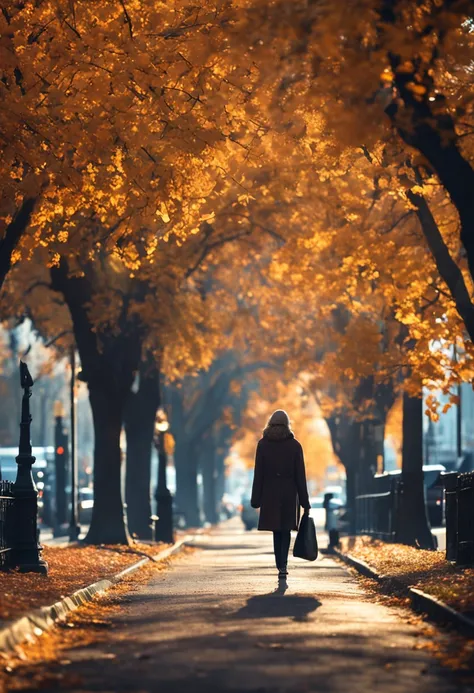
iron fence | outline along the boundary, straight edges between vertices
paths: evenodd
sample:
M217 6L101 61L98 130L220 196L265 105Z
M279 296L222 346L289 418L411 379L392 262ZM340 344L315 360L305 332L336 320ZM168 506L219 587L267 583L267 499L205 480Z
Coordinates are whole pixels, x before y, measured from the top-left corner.
M11 559L12 545L12 515L14 504L13 487L13 483L8 481L0 481L0 569L6 569L10 568L12 563Z
M356 530L357 534L364 534L390 542L396 541L396 524L397 512L400 490L400 482L393 480L389 490L384 492L365 494L356 496L355 502L356 518Z
M454 561L460 565L474 564L474 472L461 474L451 473L444 475L444 480L446 499L446 560Z
M460 474L456 472L442 473L443 484L445 489L446 547L446 559L455 562L460 565L474 565L474 472ZM396 541L397 535L397 521L401 496L403 489L401 481L392 479L391 488L383 492L360 495L356 497L356 534L365 534L388 541Z

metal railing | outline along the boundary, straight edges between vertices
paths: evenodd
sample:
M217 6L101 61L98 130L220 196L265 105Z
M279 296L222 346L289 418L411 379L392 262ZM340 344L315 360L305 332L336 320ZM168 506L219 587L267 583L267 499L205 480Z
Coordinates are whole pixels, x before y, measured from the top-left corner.
M13 487L13 483L8 481L0 481L0 569L8 569L11 565L11 555L12 547L11 534L12 512L14 504Z
M445 490L446 546L446 559L455 562L460 565L474 565L474 472L459 474L455 472L441 474ZM388 541L396 541L397 535L397 522L401 495L403 491L402 481L393 479L391 485L390 490L378 493L373 493L356 496L356 534L365 534Z
M396 541L396 525L397 509L400 491L400 482L393 480L391 484L390 490L384 492L365 494L357 496L355 500L356 518L356 530L357 534L364 534L390 542Z
M446 509L446 559L455 562L460 565L474 564L474 472L459 474L453 472L442 475L445 487Z

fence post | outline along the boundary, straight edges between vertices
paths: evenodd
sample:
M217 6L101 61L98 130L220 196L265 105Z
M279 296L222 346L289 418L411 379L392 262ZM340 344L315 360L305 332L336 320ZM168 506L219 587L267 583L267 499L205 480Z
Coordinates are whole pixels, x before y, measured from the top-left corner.
M401 478L398 478L397 481L396 506L396 513L395 522L396 526L395 541L396 543L399 539L400 535L400 528L402 525L402 520L401 513L403 506L404 483Z
M396 481L392 478L390 485L390 492L388 512L388 529L389 541L392 542L394 541L394 522L395 516L394 509L395 511L396 493Z
M400 513L400 509L402 506L401 501L402 485L401 479L397 479L395 482L395 498L394 507L395 505L394 514L394 532L393 541L396 543L398 540L399 533Z
M446 560L452 561L456 561L457 557L458 530L457 528L458 522L457 518L458 510L458 496L457 492L458 476L457 472L449 472L442 475L445 492L445 507L446 529Z
M30 435L31 416L29 402L33 380L25 363L20 362L20 380L23 391L20 430L19 453L16 459L18 467L16 480L13 486L14 505L13 509L12 544L12 564L19 568L21 572L35 572L47 574L48 567L46 562L40 558L42 550L38 542L37 515L37 499L38 493L32 475L31 469L35 459L32 454Z
M457 545L456 562L461 565L468 565L474 563L474 474L472 473L458 475L457 494L458 499L457 512Z

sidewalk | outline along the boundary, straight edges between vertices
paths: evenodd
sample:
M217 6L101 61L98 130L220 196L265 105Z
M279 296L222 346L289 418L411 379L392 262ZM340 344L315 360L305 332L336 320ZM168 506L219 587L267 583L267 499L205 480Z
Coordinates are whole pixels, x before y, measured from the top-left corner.
M136 691L142 693L372 693L452 693L470 690L454 683L424 646L429 644L425 632L409 612L378 603L346 569L326 555L313 564L292 560L288 590L276 593L276 572L272 562L270 533L244 532L233 522L198 541L198 550L180 560L127 598L112 618L106 639L98 643L61 652L62 664L55 664L50 671L50 677L65 675L76 683L74 691ZM42 691L54 689L43 682Z

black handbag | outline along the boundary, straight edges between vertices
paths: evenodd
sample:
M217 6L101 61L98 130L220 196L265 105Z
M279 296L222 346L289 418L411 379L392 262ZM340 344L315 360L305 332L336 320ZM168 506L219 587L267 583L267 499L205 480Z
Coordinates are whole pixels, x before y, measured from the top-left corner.
M318 554L318 547L314 521L307 513L304 513L301 519L298 530L293 549L293 556L311 561L316 561Z

